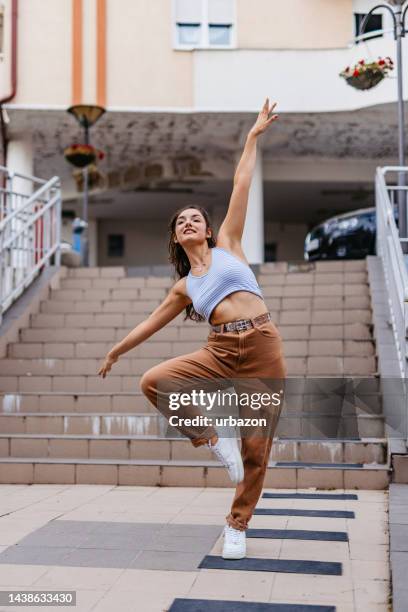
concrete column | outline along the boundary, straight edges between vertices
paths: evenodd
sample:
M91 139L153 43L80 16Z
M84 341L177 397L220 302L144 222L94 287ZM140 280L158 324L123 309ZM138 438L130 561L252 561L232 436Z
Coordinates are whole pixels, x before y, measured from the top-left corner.
M98 235L98 223L97 219L89 219L88 233L89 241L89 267L95 267L98 265L97 260L98 247L97 243Z
M264 262L264 215L263 192L263 181L262 152L258 142L257 147L256 163L252 180L249 192L246 220L242 240L242 247L249 263L256 264ZM242 153L241 151L236 157L236 167Z
M7 158L7 166L10 171L32 176L33 174L33 149L31 137L26 136L19 138L17 137L9 142ZM12 184L13 191L21 194L30 195L33 190L33 186L31 182L21 178L15 177Z

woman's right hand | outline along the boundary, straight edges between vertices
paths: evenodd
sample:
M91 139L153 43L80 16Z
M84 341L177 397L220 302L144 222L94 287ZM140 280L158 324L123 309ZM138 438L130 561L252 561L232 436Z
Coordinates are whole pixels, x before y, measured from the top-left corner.
M274 109L277 103L275 101L269 108L269 98L267 97L263 106L263 107L259 113L256 121L253 127L251 129L249 133L255 135L253 136L258 136L264 132L272 123L278 119L278 114L273 114L269 117L270 114Z
M118 361L118 357L113 356L108 353L105 358L103 365L101 367L98 372L98 375L102 375L102 378L105 378L107 373L109 372L113 364Z

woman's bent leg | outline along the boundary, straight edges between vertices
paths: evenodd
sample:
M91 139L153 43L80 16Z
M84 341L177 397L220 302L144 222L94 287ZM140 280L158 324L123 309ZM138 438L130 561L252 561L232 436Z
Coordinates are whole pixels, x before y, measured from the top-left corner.
M140 381L140 386L142 391L153 405L168 419L175 416L182 420L181 424L173 424L182 434L189 438L194 446L205 444L217 433L213 426L204 424L194 425L184 425L183 419L209 416L203 408L194 404L181 405L176 409L170 407L170 400L171 394L189 393L193 389L202 389L214 379L223 378L226 374L225 366L219 363L207 346L188 354L170 359L151 368L145 372Z

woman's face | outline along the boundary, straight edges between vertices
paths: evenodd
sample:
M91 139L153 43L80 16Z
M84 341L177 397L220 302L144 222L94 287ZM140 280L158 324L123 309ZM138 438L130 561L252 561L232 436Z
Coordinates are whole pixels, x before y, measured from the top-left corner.
M199 210L192 208L187 208L180 213L176 220L175 227L175 235L177 242L179 242L182 247L198 244L205 242L207 237L211 236L211 231L206 229L206 222L204 217Z

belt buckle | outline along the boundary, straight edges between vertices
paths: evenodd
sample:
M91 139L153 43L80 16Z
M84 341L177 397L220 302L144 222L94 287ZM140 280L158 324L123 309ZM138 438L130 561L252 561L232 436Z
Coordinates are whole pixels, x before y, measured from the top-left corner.
M239 331L244 331L248 328L246 322L247 324L247 321L243 319L244 320L240 320L236 321L236 330Z

